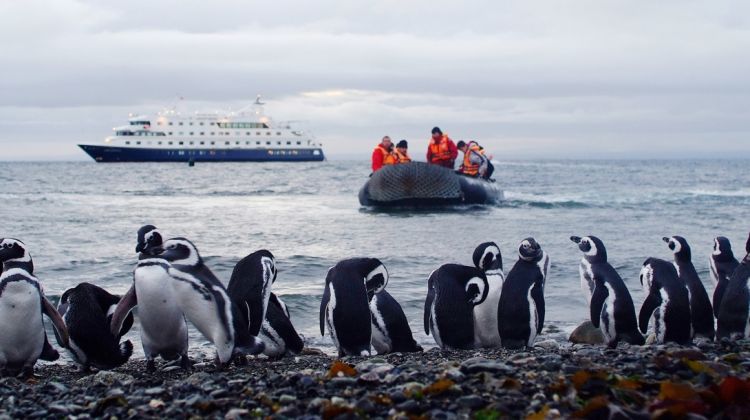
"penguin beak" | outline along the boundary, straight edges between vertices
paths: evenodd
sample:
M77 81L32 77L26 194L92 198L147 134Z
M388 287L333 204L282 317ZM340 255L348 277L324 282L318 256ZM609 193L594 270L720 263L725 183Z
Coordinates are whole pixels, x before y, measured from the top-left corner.
M577 244L580 243L581 239L581 237L575 236L571 236L570 239L573 242Z
M671 238L665 237L662 238L662 239L665 243L669 243L670 239Z
M135 250L136 253L139 253L143 251L145 247L145 244L139 242L136 247Z

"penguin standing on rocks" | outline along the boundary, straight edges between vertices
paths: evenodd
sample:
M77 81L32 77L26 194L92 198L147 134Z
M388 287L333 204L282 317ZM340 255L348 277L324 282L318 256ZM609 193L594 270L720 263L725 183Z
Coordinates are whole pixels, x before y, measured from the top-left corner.
M502 347L515 349L525 347L533 347L536 338L542 331L545 313L544 288L550 262L548 256L534 238L528 237L521 242L518 249L519 258L510 271L503 285L498 308L498 328Z
M662 238L674 255L674 264L680 278L687 286L689 293L692 325L694 338L702 338L712 342L715 334L714 325L714 315L710 300L703 284L697 273L691 259L691 249L685 238L678 236Z
M501 253L498 245L494 242L485 242L476 247L472 257L474 265L484 273L488 283L488 290L487 297L481 304L474 306L475 347L480 348L496 348L501 346L498 328L497 313L504 279Z
M446 264L432 272L428 279L428 291L424 309L424 329L426 334L432 334L439 347L445 350L474 349L475 342L474 308L486 300L488 292L488 283L484 273L477 268L455 264Z
M168 272L169 264L162 259L155 257L155 252L163 243L162 235L154 225L146 225L138 229L136 251L139 255L138 262L133 273L133 283L117 305L112 316L110 330L113 335L118 335L126 318L135 306L138 306L138 315L140 322L140 336L149 372L156 369L155 358L159 356L166 360L175 360L179 358L182 367L187 370L191 365L188 355L188 330L185 317L178 303L174 290L171 286L172 280Z
M65 323L69 334L69 342L68 349L73 359L80 364L84 371L88 371L90 366L100 369L111 369L121 366L129 359L133 351L133 345L129 340L120 343L120 339L133 326L133 315L129 314L121 330L114 336L110 331L110 318L120 299L101 288L89 283L81 283L75 287L67 290L63 294L57 308ZM59 343L61 338L56 334Z
M738 266L734 271L729 281L724 294L717 323L717 339L741 339L750 337L750 249L750 236L746 244L746 255Z
M156 257L169 263L168 273L171 278L171 285L180 308L187 318L217 349L218 363L220 367L225 365L236 355L257 354L263 351L264 346L262 341L249 333L249 326L243 322L238 309L231 300L222 284L204 263L194 244L185 238L173 238L166 241L154 251Z
M261 327L259 338L263 341L265 348L262 353L271 358L280 358L288 354L300 354L305 346L302 338L295 329L292 323L285 305L275 294L271 293L271 297L268 304L264 321Z
M729 239L722 236L714 238L714 245L712 254L710 260L711 277L715 285L713 297L713 306L714 316L718 318L723 297L730 278L739 264L733 253Z
M646 298L642 305L639 316L639 323L640 329L645 335L648 330L649 321L653 318L653 330L656 343L661 344L668 342L672 342L685 345L690 344L692 327L688 287L680 280L674 265L664 260L649 257L644 263L640 275L640 281L646 294Z
M402 308L396 300L384 289L370 297L370 307L372 322L372 345L378 354L382 354L396 352L419 352L424 350L414 339L407 319Z
M321 335L325 334L326 326L341 357L348 355L366 356L371 354L372 332L372 321L368 298L370 294L375 295L386 287L389 277L386 268L377 258L351 258L339 262L328 270L320 308L320 327Z
M580 264L581 289L588 301L590 310L590 318L593 326L601 330L608 346L615 347L620 340L631 344L642 345L645 341L638 328L633 300L624 282L620 276L607 260L607 251L602 241L594 236L579 237L571 236L571 241L577 244L579 248L584 254Z
M4 266L0 278L0 372L15 375L22 371L25 376L33 375L33 367L37 360L56 360L60 354L49 344L41 315L46 315L51 319L63 346L67 347L69 343L67 329L61 316L45 296L40 281L32 275L34 268L32 258L23 242L10 238L0 238L0 262Z

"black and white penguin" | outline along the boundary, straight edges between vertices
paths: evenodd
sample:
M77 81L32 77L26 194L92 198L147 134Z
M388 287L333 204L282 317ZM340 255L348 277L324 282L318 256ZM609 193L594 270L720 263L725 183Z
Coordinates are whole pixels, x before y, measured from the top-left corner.
M33 375L33 367L37 360L56 360L60 354L50 345L46 335L42 318L42 313L48 316L59 334L62 345L66 347L69 343L67 330L61 316L45 296L40 281L33 275L34 265L25 245L20 240L9 238L0 238L0 262L4 267L0 278L0 329L0 371L14 375L22 372L26 375Z
M376 294L386 287L389 277L386 268L377 258L354 258L341 261L329 269L320 308L320 326L321 336L325 333L326 325L340 356L351 355L371 355L372 328L371 315L368 298L368 294Z
M717 339L740 339L750 337L750 236L746 244L746 255L738 266L734 271L729 281L724 294L717 323Z
M654 258L648 258L644 263L639 276L646 297L642 305L639 315L639 323L640 329L645 335L648 330L649 322L653 319L653 332L656 343L673 342L679 344L689 344L691 340L692 324L688 289L684 282L680 280L674 265L665 260Z
M154 225L145 225L138 230L136 250L139 254L138 261L133 273L133 283L116 307L111 320L111 332L116 335L121 329L121 325L134 307L138 305L138 315L140 323L139 333L147 364L147 369L152 372L156 369L155 358L160 356L166 360L175 360L180 358L181 367L188 369L191 364L188 355L188 330L186 321L171 284L172 280L168 273L169 263L153 255L163 242L163 237Z
M265 314L271 294L272 285L277 276L274 255L269 250L259 250L248 255L239 261L234 268L227 289L227 293L231 299L239 308L244 322L248 324L250 334L259 335L262 323L265 319Z
M428 290L424 310L424 329L426 334L431 334L440 348L447 350L474 349L475 342L474 308L486 300L488 292L488 283L484 272L474 267L455 264L446 264L432 272L428 279Z
M710 260L710 265L711 277L715 285L715 289L713 295L713 308L714 316L718 318L723 297L730 278L739 264L733 253L729 239L722 236L714 238L714 245L712 254Z
M691 249L685 238L678 236L662 238L674 255L674 264L680 278L688 287L690 303L693 337L698 338L703 338L713 342L715 333L714 326L714 315L710 300L703 284L691 260Z
M501 346L497 323L497 310L504 280L501 251L495 242L485 242L476 247L472 257L474 265L484 273L488 283L488 289L487 298L473 309L474 319L475 347L480 348L496 348Z
M61 298L57 309L65 322L69 335L69 341L68 350L74 360L86 371L92 366L98 369L112 369L125 363L133 353L133 344L128 340L120 343L120 339L133 326L133 315L129 314L118 334L114 336L110 331L110 323L111 317L120 299L101 288L89 283L80 283L76 287L66 290Z
M581 288L589 304L591 322L596 328L600 328L608 345L613 348L620 340L631 344L642 345L645 341L638 328L633 300L623 280L613 267L609 263L606 249L602 241L594 236L578 237L573 235L570 240L577 244L584 255L579 266L581 281Z
M414 339L404 311L397 301L384 289L370 297L370 308L372 319L372 345L378 354L383 354L395 352L419 352L424 350Z
M264 349L263 342L255 336L251 335L247 324L243 323L238 309L228 296L225 288L205 264L194 244L185 238L173 238L166 241L154 251L156 257L169 263L168 273L172 280L170 283L179 307L189 321L216 347L219 367L230 361L235 354L258 354Z
M550 262L548 256L534 238L528 237L521 242L518 249L519 258L510 271L503 285L498 308L498 328L502 347L511 348L533 347L536 338L541 332L543 328L545 313L544 288Z
M271 293L264 320L260 332L259 337L263 342L265 346L263 354L271 358L279 358L289 354L299 354L303 349L305 343L294 327L288 314L286 307L283 303L275 294Z

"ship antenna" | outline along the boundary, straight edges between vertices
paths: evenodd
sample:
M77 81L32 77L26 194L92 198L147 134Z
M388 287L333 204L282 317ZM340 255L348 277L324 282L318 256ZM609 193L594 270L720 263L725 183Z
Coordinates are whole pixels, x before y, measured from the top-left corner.
M255 105L265 105L265 103L263 102L261 102L261 96L259 93L256 98Z

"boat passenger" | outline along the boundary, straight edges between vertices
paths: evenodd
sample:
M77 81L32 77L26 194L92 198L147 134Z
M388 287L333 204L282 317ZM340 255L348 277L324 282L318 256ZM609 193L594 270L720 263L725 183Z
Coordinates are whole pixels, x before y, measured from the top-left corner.
M439 127L434 127L432 130L432 136L429 143L427 153L427 162L453 169L458 153L455 143L445 134L444 135Z
M402 138L397 144L395 150L395 155L397 159L397 163L399 164L408 163L412 161L408 154L408 142Z
M393 151L393 144L389 136L384 136L381 141L374 149L372 155L372 171L374 172L380 169L385 165L392 165L398 162Z
M457 143L457 148L464 153L463 163L457 172L469 176L475 177L479 176L485 179L489 179L493 172L494 168L485 153L484 149L475 141L470 141L467 143L462 140Z

